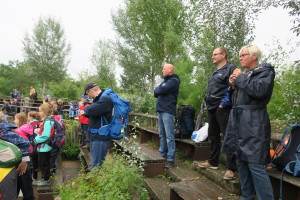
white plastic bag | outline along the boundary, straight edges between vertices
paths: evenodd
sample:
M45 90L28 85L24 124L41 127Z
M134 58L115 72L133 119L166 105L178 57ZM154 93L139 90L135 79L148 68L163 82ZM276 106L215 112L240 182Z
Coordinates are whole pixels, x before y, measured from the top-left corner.
M201 142L207 139L208 135L208 123L205 123L205 125L197 131L194 131L192 134L191 139L197 143Z

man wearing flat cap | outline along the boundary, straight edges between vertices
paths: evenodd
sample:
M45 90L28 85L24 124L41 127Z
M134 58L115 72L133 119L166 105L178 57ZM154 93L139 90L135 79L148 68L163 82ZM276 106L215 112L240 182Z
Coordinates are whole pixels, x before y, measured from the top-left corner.
M86 96L87 94L89 98L93 99L93 104L87 107L79 113L80 115L84 115L89 118L89 124L90 144L90 149L92 157L92 168L100 167L104 161L110 144L110 136L101 131L101 134L99 130L104 130L100 129L109 123L111 121L112 117L113 104L112 100L109 95L103 95L104 91L99 88L98 83L90 82L85 85L84 90Z

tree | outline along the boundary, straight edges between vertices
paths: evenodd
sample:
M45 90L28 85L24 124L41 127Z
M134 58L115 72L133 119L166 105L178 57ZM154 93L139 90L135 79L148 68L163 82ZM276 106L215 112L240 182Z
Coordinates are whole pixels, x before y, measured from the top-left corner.
M300 1L294 0L260 0L259 2L262 6L266 8L266 9L272 6L276 7L281 6L285 9L287 9L289 10L289 14L292 18L293 27L291 29L298 37L300 34Z
M44 96L44 93L48 82L53 81L58 81L63 80L66 75L67 66L69 62L69 58L68 58L71 48L70 44L66 42L64 30L60 23L51 17L44 18L40 17L34 27L33 32L31 36L26 32L23 42L23 50L25 58L32 68L32 72L35 76L38 81L43 84L43 90L42 92Z
M125 8L117 10L119 11L112 15L112 19L114 27L118 35L117 47L117 51L120 65L123 67L124 71L122 78L122 87L126 88L130 88L130 84L132 84L143 91L153 91L156 83L156 77L161 74L161 70L164 62L173 62L174 59L184 54L182 45L183 43L183 37L186 26L185 10L186 8L181 0L125 0Z
M239 62L238 53L241 47L251 42L253 37L254 20L261 7L257 6L250 1L237 0L233 1L220 0L210 0L198 1L190 0L189 21L189 27L190 33L187 42L191 50L190 50L195 62L195 72L193 77L199 89L196 91L198 95L194 94L191 96L197 96L201 99L200 104L204 98L208 79L215 68L212 63L212 52L217 47L224 47L229 50L228 61L238 66Z
M106 88L106 87L110 87L112 88L116 86L115 72L114 69L116 65L116 59L113 50L112 41L100 40L95 44L93 51L93 54L91 58L91 63L95 66L97 70L97 74L100 80L100 86Z

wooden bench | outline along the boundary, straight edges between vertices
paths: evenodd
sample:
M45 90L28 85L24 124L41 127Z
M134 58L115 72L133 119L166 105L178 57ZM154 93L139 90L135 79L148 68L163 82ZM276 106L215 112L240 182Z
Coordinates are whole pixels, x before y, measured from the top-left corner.
M129 142L129 138L124 140L113 140L113 141L117 146L117 147L123 149L121 150L129 154L133 157L136 158L141 161L145 163L144 170L144 175L150 178L154 178L158 175L160 175L164 174L165 158L162 157L158 155L158 152L156 152L147 147L142 145L143 144L137 144L133 145Z
M201 161L206 160L207 160L210 154L210 147L208 142L195 143L192 139L180 139L176 138L175 141L177 150L193 160ZM160 141L158 128L153 127L149 127L137 126L136 125L132 123L128 123L128 127L129 132L133 132L136 131L139 137L141 143L145 143L149 141L153 141L159 148L160 144Z

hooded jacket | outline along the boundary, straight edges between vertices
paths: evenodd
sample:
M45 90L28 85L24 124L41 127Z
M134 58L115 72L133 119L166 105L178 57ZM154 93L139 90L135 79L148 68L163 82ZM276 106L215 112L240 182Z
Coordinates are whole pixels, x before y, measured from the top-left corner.
M11 129L13 129L17 128L17 126L5 120L3 120L0 124L0 138L11 143L15 145L21 150L22 154L22 161L29 161L30 149L31 149L30 142L28 139L26 139L20 135L16 132Z
M267 105L271 98L274 84L275 72L273 67L269 64L261 64L256 67L249 70L246 70L235 80L236 86L231 95L233 106L229 118L223 145L222 147L222 151L227 153L236 154L239 160L264 165L270 162L270 141L271 129L270 122L267 111Z
M176 114L176 109L177 99L179 91L180 80L178 76L176 74L172 74L174 75L164 77L164 80L159 86L155 88L154 93L154 97L157 98L156 107L156 111L159 112L164 112L172 114L175 116Z
M105 95L106 90L102 90L102 92L93 100L93 104L84 108L84 115L89 118L89 129L100 129L101 127L101 116L105 117L108 123L110 123L112 118L113 104L112 100L109 95ZM95 133L91 133L93 134L90 134L90 139L93 140L108 140L112 138L109 136L100 135ZM103 120L103 126L107 124L105 120Z

